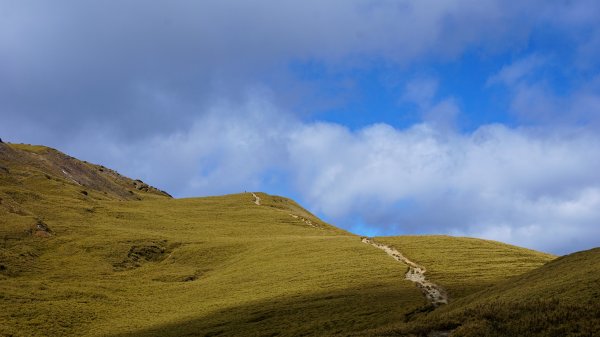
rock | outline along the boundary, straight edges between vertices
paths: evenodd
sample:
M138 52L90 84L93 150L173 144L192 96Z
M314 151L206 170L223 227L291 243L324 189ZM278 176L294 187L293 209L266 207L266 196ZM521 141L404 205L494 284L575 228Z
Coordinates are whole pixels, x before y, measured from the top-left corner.
M43 220L38 220L37 222L30 231L31 235L38 237L51 237L53 234L52 230L48 227L49 226L42 221Z

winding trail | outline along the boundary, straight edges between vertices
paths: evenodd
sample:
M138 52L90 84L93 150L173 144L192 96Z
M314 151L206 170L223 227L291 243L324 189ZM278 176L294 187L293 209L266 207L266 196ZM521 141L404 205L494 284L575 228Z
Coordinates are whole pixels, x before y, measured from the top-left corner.
M251 193L255 199L254 203L257 205L261 205L260 202L261 199L253 192L251 192Z
M415 283L419 287L426 298L432 305L436 307L440 305L448 303L448 298L446 292L439 286L425 279L425 275L426 269L423 267L411 261L395 249L383 244L375 242L373 239L363 237L362 242L371 245L384 251L393 258L398 261L404 263L409 266L409 269L405 275L405 278Z

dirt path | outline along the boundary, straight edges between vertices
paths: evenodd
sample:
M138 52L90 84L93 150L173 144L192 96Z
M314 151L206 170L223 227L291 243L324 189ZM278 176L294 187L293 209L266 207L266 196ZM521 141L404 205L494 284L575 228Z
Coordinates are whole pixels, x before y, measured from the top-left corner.
M324 229L324 228L320 226L315 224L310 220L300 216L293 214L289 214L290 216L303 222L309 226L319 229Z
M310 220L300 216L293 214L289 214L290 216L303 222L309 226L319 229L325 229L320 226L314 223ZM259 206L261 205L260 200L261 202L261 198L253 192L250 192L253 196L255 199L254 203Z
M369 238L362 238L362 242L371 245L384 251L396 260L409 266L409 269L405 275L405 278L415 283L421 290L429 302L436 307L442 304L447 304L448 300L446 292L439 286L425 279L425 275L426 269L413 262L408 259L395 249L383 244L378 243Z
M260 197L259 197L253 192L251 192L251 193L255 199L254 203L257 205L260 205L260 199L261 201Z

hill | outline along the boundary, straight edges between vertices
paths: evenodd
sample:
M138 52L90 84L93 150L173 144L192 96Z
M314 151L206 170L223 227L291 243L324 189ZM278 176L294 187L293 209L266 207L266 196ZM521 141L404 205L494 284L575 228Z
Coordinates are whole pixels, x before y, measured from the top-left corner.
M409 236L376 238L377 241L394 247L400 251L408 258L419 263L427 268L427 276L448 291L450 301L488 287L513 276L522 274L555 258L555 256L498 242L473 238L432 235L433 236Z
M425 335L433 331L451 333L451 336L597 336L600 330L600 247L591 250L579 252L558 258L538 268L496 284L490 287L457 300L449 305L421 316L407 323L401 323L391 327L361 333L358 335L381 336L416 336Z
M525 249L483 240L434 236L375 238L396 248L426 269L425 276L443 287L450 299L450 304L433 310L414 283L404 278L409 266L393 259L380 250L361 242L361 238L324 222L290 199L261 193L244 193L215 197L179 199L139 182L97 165L81 162L50 148L0 143L0 336L48 336L79 335L90 336L319 335L371 334L376 327L392 333L403 333L397 325L435 329L440 326L413 323L442 312L450 315L455 303L468 303L471 294L493 287L511 277L534 270L555 257Z
M140 195L147 194L170 196L166 193L139 180L133 180L123 176L115 171L100 165L96 165L78 160L54 149L43 146L37 146L25 144L18 144L0 143L0 171L4 171L2 186L11 185L17 187L29 188L34 187L36 192L43 192L49 189L68 188L67 183L82 187L78 190L83 193L87 189L103 194L106 198L130 200L140 199ZM40 181L25 182L25 178L33 179L44 178L51 182L44 184ZM14 179L5 179L10 177Z

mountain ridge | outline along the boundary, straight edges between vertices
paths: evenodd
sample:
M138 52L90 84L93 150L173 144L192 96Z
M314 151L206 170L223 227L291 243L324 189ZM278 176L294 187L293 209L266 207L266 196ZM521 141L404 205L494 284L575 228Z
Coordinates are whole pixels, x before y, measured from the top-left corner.
M105 167L78 160L55 149L38 145L4 143L0 143L0 166L6 175L10 169L17 169L22 176L35 170L43 174L48 179L52 178L65 180L110 196L129 200L136 198L135 194L141 194L148 193L171 197L168 193L149 185L138 179L134 180L126 177L111 169Z

